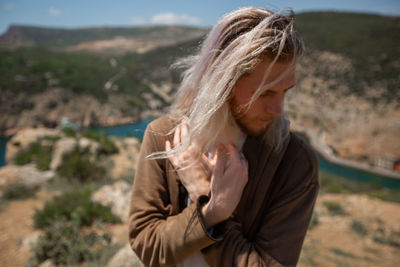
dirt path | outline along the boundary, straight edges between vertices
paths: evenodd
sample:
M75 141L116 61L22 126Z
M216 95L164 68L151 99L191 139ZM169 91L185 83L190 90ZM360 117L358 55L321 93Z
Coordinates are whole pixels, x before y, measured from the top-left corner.
M316 211L318 215L318 224L308 231L300 258L299 267L316 266L386 266L399 266L400 256L400 247L397 245L391 245L388 238L391 236L396 242L400 242L400 204L391 202L384 201L366 196L366 195L327 194L318 196L316 207ZM329 213L328 209L325 207L324 202L337 203L344 209L345 214L335 216ZM365 231L363 235L354 230L353 222L358 222L365 226ZM380 242L376 240L380 237Z
M28 199L26 200L14 201L7 204L0 210L0 266L14 266L12 267L24 266L32 254L27 243L29 238L35 238L33 237L39 233L33 228L33 221L32 219L36 209L38 209L42 207L46 200L50 198L49 193L42 192L38 192L35 198Z

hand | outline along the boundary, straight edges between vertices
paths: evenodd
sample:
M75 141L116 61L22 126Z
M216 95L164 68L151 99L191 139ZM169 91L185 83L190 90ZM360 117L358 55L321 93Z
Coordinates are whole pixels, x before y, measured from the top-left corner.
M209 228L220 222L228 219L236 208L241 198L243 190L248 181L248 165L247 161L241 153L230 143L226 149L224 145L220 144L217 148L216 155L216 161L211 180L211 197L208 203L203 207L201 211L203 215L206 227Z
M200 152L200 150L196 144L191 143L185 151L175 156L169 158L171 162L177 171L180 180L187 191L192 202L196 202L200 195L208 195L210 191L210 178L214 163L212 159L210 159L205 155ZM174 133L173 146L175 147L181 143L183 139L187 136L188 128L186 124L176 128ZM165 143L166 152L171 149L171 143L167 140Z

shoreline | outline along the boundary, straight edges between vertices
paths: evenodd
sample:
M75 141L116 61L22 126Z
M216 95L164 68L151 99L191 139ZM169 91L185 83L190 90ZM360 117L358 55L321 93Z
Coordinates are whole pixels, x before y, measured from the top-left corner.
M374 174L386 177L391 179L400 180L400 172L397 172L379 168L373 167L362 163L341 158L333 154L329 147L324 146L318 142L317 134L311 129L307 129L303 128L304 129L298 129L295 131L306 135L313 149L322 157L327 161L334 164L363 171Z
M329 147L327 147L318 142L317 134L312 129L296 127L298 128L293 131L306 135L313 149L322 157L327 161L333 164L359 170L393 179L400 180L400 172L397 172L379 168L373 167L367 165L362 163L341 158L333 154ZM142 114L138 117L129 119L125 118L114 124L108 123L104 125L94 125L90 127L102 127L106 128L111 127L116 127L128 124L134 124L147 119L154 118L155 112L146 112L146 114ZM8 138L20 130L25 128L12 128L1 132L0 137L3 138Z

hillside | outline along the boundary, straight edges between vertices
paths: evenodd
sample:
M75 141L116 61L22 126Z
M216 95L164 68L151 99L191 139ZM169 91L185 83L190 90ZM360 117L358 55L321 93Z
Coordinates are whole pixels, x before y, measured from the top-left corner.
M0 83L0 111L3 115L0 119L0 131L3 135L12 133L24 127L41 125L54 126L59 124L62 117L67 117L80 126L120 124L163 113L168 105L179 82L179 73L168 68L179 57L193 53L208 30L184 27L98 28L68 30L62 29L48 29L25 26L12 26L0 39L0 69L2 76ZM400 80L398 74L400 67L400 18L365 14L329 12L308 12L297 15L296 22L308 50L299 65L297 89L286 103L286 110L292 121L292 127L297 130L312 129L316 134L320 143L330 148L331 153L369 165L377 165L391 169L394 161L400 158L400 124L397 119L400 115Z
M400 41L400 17L395 17L355 13L321 12L308 12L299 14L296 20L299 32L303 36L306 46L311 51L317 50L322 51L327 51L339 54L350 59L355 71L351 73L346 81L350 85L352 89L351 93L355 93L362 97L364 92L364 88L366 84L374 83L374 81L385 81L386 91L383 96L387 99L400 99L400 94L399 89L400 80L398 76L400 65L400 47L398 44Z
M8 44L24 46L62 47L70 46L88 42L114 39L120 37L145 41L161 42L166 43L176 43L195 38L204 35L207 31L207 29L179 26L160 26L138 27L101 27L93 28L71 29L47 28L30 26L16 25L11 25L5 34L0 36L0 44Z

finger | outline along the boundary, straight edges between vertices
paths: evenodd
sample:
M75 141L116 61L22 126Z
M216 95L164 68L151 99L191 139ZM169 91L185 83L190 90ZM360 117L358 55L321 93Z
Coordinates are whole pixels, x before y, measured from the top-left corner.
M186 123L182 123L184 124L181 126L181 136L180 134L181 140L183 140L187 137L188 131L188 127Z
M168 139L167 141L166 139L165 144L165 151L167 151L171 150L171 144Z
M213 176L217 176L218 177L223 175L225 169L226 157L226 149L224 145L220 144L217 147L215 157L215 161L216 161L213 173Z
M202 154L201 157L201 162L203 163L211 169L215 166L216 160L215 162L216 157L214 154L213 158L211 158L208 157L204 154Z
M228 144L228 148L229 158L228 165L233 165L231 164L239 163L240 161L240 155L238 151L235 146L231 145L233 144Z
M173 141L173 143L174 147L178 146L180 143L180 133L181 135L180 127L177 127L175 130Z

